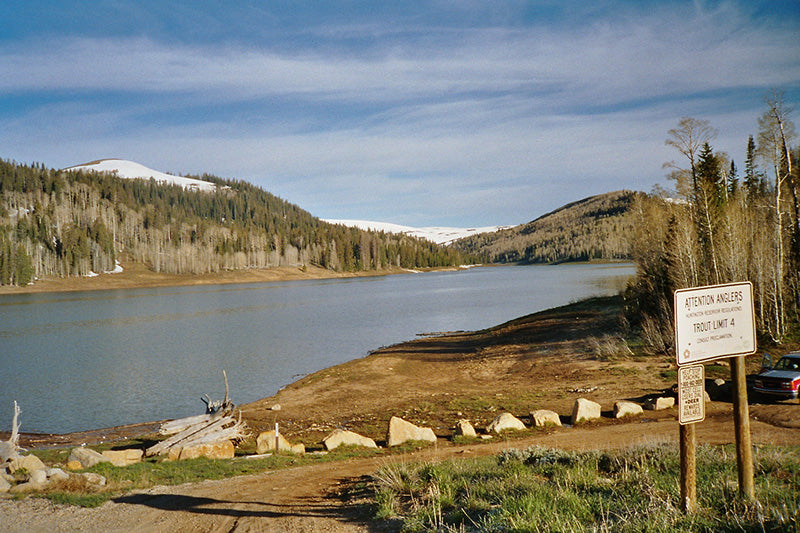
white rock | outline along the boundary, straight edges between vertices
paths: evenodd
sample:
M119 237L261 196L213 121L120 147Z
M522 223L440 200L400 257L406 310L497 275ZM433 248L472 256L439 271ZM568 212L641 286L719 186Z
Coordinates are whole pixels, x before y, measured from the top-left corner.
M662 410L671 408L675 406L675 397L657 397L659 398L650 399L645 403L644 408L648 410Z
M73 448L67 461L75 461L79 462L83 468L89 468L101 462L111 462L111 460L98 452L89 448L83 447Z
M257 454L264 454L275 450L275 430L260 432L256 440L257 446ZM293 445L279 433L278 436L278 451L287 451L292 453L301 454L305 453L305 446L301 443Z
M535 427L542 427L550 425L553 426L562 426L559 415L555 412L550 410L541 409L530 413L530 415L532 422Z
M69 475L63 470L59 468L47 468L45 471L48 479L57 481L69 479Z
M336 429L322 440L326 450L330 451L340 446L359 446L371 448L378 448L374 440L351 431Z
M621 400L614 403L614 414L615 418L622 418L626 416L633 416L638 415L643 413L643 408L639 404L629 401Z
M413 424L398 417L394 416L390 418L387 439L388 446L396 446L408 441L417 441L436 442L436 436L432 429L420 427Z
M506 430L523 430L527 428L522 421L515 417L511 413L505 412L498 416L487 426L486 431L488 433L499 433Z
M39 470L35 470L29 473L29 481L39 484L43 485L47 483L48 479L47 473L44 468Z
M584 398L578 398L574 405L571 420L572 426L582 421L588 421L600 418L601 416L601 408L600 404Z
M142 449L128 448L130 449L114 450L107 450L102 452L102 455L110 460L113 465L119 467L123 467L135 464L141 461L144 453Z
M473 438L477 437L476 431L470 422L466 418L458 421L455 432L456 435Z

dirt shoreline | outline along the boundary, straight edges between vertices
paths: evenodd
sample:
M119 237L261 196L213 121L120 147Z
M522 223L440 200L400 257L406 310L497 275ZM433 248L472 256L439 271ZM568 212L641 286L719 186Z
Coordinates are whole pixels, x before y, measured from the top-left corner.
M8 286L0 286L0 295L60 292L145 288L152 287L188 286L272 282L380 276L386 275L412 273L411 269L389 268L375 271L353 272L338 272L311 265L300 267L280 267L261 269L230 270L206 274L170 274L153 272L141 264L122 260L123 271L119 273L105 273L90 277L76 277L62 278L50 277L38 279L33 283L24 287ZM440 269L425 269L425 271L434 270L457 270L462 267L451 267Z

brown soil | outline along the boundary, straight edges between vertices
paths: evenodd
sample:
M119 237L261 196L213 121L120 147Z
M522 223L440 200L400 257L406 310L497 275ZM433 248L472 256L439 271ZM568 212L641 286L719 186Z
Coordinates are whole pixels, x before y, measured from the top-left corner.
M92 277L42 278L29 285L21 287L0 285L0 295L8 294L124 289L151 287L269 282L312 279L320 279L404 273L408 271L397 268L391 268L367 273L337 272L311 265L303 267L282 267L262 269L231 270L199 275L189 274L175 274L157 273L138 263L122 260L123 273L105 273Z
M651 412L629 421L617 421L610 415L614 400L623 399L641 400L670 388L674 381L674 361L657 358L624 358L604 362L593 356L593 339L620 331L619 300L608 297L540 313L480 332L439 335L381 349L369 356L307 376L271 397L241 407L245 420L256 432L278 424L290 441L302 441L310 448L320 448L320 440L335 427L344 427L383 441L388 420L393 414L434 429L440 439L435 447L398 456L386 450L378 457L326 463L225 480L151 489L122 496L94 510L55 506L44 500L0 501L0 529L15 531L342 531L382 531L369 519L369 510L355 486L389 461L426 461L491 454L509 447L524 447L534 444L571 449L604 449L664 441L677 442L678 432L675 410ZM554 410L566 421L578 396L596 400L606 409L602 421L544 431L532 430L512 438L505 436L480 444L456 445L449 440L456 420L467 417L479 429L500 412L509 411L526 421L530 411L542 408ZM752 442L785 445L800 443L800 407L795 403L751 404ZM731 404L723 398L707 405L707 419L696 426L699 443L717 444L734 442ZM82 433L76 440L89 442L101 433ZM103 439L115 438L112 430L102 430ZM38 445L58 443L39 437ZM710 378L721 369L709 367ZM71 436L61 436L60 446Z

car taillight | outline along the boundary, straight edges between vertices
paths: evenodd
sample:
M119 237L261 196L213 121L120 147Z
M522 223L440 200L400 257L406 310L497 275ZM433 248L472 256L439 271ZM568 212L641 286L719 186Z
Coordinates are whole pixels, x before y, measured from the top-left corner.
M798 390L798 387L800 387L800 379L797 379L791 383L791 390Z

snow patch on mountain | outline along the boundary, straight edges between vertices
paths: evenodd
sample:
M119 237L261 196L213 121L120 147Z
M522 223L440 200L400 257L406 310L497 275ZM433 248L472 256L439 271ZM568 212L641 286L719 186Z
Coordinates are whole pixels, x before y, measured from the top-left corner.
M84 170L115 174L118 178L131 179L155 179L158 183L179 185L185 189L212 192L217 189L217 185L210 182L168 174L151 169L135 162L119 159L104 159L63 169L69 171Z
M449 244L458 239L482 233L489 233L509 228L511 226L491 226L471 228L437 227L413 227L390 223L358 220L334 219L324 219L325 222L358 228L363 230L382 231L389 233L394 233L405 234L414 237L426 239L438 244Z

